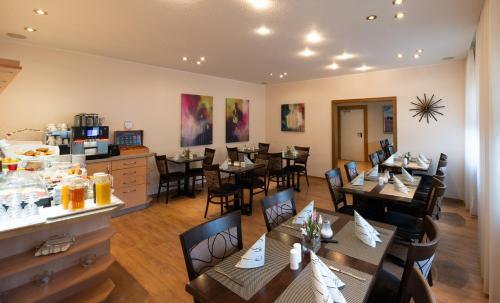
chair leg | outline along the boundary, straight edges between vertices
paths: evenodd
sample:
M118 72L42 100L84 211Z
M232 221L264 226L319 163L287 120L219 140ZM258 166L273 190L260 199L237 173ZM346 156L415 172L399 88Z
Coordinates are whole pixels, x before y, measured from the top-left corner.
M192 193L195 194L195 184L196 178L193 174L192 181Z
M306 167L305 172L306 182L309 187L309 181L308 176L307 169Z
M253 202L253 197L254 193L253 192L253 188L250 188L249 195L249 212L250 216L252 214Z
M162 181L160 178L159 183L159 185L157 195L157 202L159 199L162 186Z
M207 194L207 200L205 212L204 217L205 218L207 217L208 207L209 209L210 198L210 194Z
M221 207L220 205L221 216L223 215L224 201L224 196L222 196L221 199L221 205L220 203ZM227 204L227 199L225 203Z
M301 176L300 173L301 172L297 173L297 189L300 189L300 180Z
M430 270L427 278L429 286L431 286L432 288L433 284L432 271L432 267L431 270Z
M167 180L166 185L166 203L167 205L169 201L170 185L170 180Z
M177 181L177 193L180 194L181 182L179 178ZM184 181L185 183L185 180Z

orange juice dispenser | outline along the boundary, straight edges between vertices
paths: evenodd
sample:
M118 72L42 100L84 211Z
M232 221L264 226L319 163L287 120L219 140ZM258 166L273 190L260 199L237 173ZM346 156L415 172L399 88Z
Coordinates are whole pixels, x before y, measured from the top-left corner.
M71 184L69 188L70 194L70 210L76 210L83 209L85 206L85 180L79 178L77 179L72 180Z
M106 205L111 203L112 176L110 174L102 173L94 173L94 200L97 205Z

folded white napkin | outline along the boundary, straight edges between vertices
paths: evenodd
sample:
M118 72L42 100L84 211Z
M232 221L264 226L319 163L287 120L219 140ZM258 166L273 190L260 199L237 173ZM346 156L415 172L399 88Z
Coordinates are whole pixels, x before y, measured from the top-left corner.
M302 225L313 213L314 209L314 200L313 200L298 214L296 216L293 222L294 224L298 224Z
M228 159L227 159L222 163L221 168L223 169L227 169L229 165L228 163Z
M401 168L403 177L406 181L411 182L415 182L415 178L404 168Z
M422 167L426 167L427 166L427 162L426 164L422 159L418 158L417 157L417 162L418 166Z
M315 253L311 251L311 263L313 274L313 285L316 303L345 303L346 301L339 289L345 286L345 284L317 257Z
M429 163L427 162L431 162L426 158L426 156L422 154L419 154L418 157L420 159L424 162Z
M392 163L390 164L394 163L394 156L396 155L392 155L387 159L384 161L387 163Z
M382 242L379 236L381 234L376 230L360 215L355 211L354 213L355 219L355 233L358 238L364 243L372 247L376 247L376 242Z
M395 190L404 193L408 193L410 191L408 187L405 186L403 182L399 180L396 176L393 176L393 179Z
M244 156L244 160L245 164L253 164L253 162L246 156Z
M235 266L239 268L255 268L264 266L265 260L265 242L266 236L264 233L252 246L241 258L239 262Z
M378 177L378 169L379 171L378 165L376 165L368 172L368 176L371 177Z
M364 172L363 172L357 176L351 183L352 185L359 186L363 186L364 184Z

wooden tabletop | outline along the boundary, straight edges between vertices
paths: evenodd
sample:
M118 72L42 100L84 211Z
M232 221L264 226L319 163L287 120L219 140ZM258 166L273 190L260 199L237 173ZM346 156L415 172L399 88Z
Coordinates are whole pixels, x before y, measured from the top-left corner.
M238 148L238 152L241 153L248 154L259 153L265 151L265 149L264 148L258 149L260 148Z
M418 165L415 159L413 159L405 166L403 163L402 159L398 157L391 156L390 158L384 161L380 166L387 167L400 168L404 167L406 169L414 171L428 172L429 169L431 165L432 161L428 161L430 162L425 164L427 165L424 167Z
M303 158L306 156L310 155L309 153L301 152L297 152L296 154L290 153L288 153L282 154L282 159L293 160L295 160Z
M220 171L223 172L238 175L236 174L240 174L252 171L256 169L266 166L262 163L259 164L246 164L245 167L230 165L229 164L227 168L220 168Z
M191 158L181 156L178 158L172 157L168 157L167 160L171 162L181 164L194 162L198 161L202 161L206 158L205 157L204 155L198 155L198 156Z
M197 301L203 302L274 302L285 290L310 262L309 254L305 254L303 260L300 264L299 270L292 271L288 265L282 270L269 282L248 301L246 301L211 277L207 274L203 274L191 281L186 286L186 291L192 295ZM375 281L375 277L381 267L388 248L392 242L395 232L391 238L378 265L372 264L326 248L324 243L316 254L319 256L334 261L349 267L369 274L374 276L366 293L364 301L366 300ZM330 214L340 217L332 225L334 231L337 232L343 228L348 222L354 220L352 216L321 209L317 209L318 212ZM268 237L275 239L287 244L292 247L294 243L300 243L302 239L274 230L267 234ZM372 225L395 231L397 227L382 223L369 221Z

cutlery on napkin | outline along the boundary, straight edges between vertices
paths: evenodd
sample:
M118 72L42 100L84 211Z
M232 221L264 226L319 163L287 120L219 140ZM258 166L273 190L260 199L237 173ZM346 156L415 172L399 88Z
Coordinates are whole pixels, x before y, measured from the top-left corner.
M417 163L419 167L425 168L427 165L428 164L424 162L421 158L417 158Z
M364 184L364 172L363 172L357 176L351 183L352 185L357 186L363 186Z
M349 276L361 281L366 281L366 279L358 276L354 274L332 266L329 266L328 268L333 271L337 272L342 273Z
M303 225L307 218L308 218L313 214L314 208L314 200L313 200L298 214L296 216L293 221L293 224L296 224Z
M410 192L410 189L404 185L404 183L395 176L393 176L394 187L396 191L403 192L401 193L406 193Z
M246 156L244 156L244 160L245 164L250 165L255 164Z
M404 168L403 167L401 168L403 177L406 181L413 183L415 182L415 178Z
M390 163L393 164L394 162L394 156L396 155L392 155L387 159L385 161L386 163Z
M339 289L345 286L345 284L317 257L315 253L311 251L311 263L313 275L313 284L315 299L315 303L346 303L346 301Z
M265 260L265 241L266 237L264 233L252 246L244 255L242 255L240 260L235 266L239 268L255 268L264 266Z
M377 178L379 174L378 171L379 170L378 165L376 165L368 172L368 175L369 177L373 177Z
M428 163L430 162L426 156L422 154L419 154L418 157L420 159L424 162Z
M228 159L227 159L222 163L221 168L223 169L227 169L229 165L228 163Z
M380 233L371 226L359 213L355 211L354 213L355 221L355 233L358 238L364 243L372 247L376 247L376 242L382 242L380 238Z

